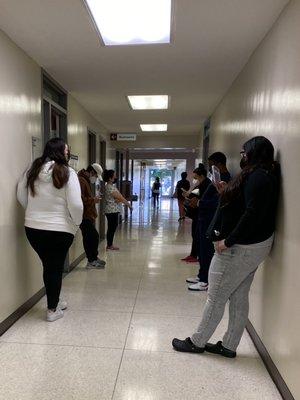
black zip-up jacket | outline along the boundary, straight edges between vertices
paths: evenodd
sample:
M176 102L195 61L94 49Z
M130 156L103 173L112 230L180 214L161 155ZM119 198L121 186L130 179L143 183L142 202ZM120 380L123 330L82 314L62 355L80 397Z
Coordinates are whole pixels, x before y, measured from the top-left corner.
M248 245L262 242L268 239L274 233L279 190L279 179L272 173L260 168L258 168L251 173L244 182L240 195L235 199L229 203L224 205L220 204L209 228L207 234L211 240L216 241L225 240L225 245L228 247L238 244Z

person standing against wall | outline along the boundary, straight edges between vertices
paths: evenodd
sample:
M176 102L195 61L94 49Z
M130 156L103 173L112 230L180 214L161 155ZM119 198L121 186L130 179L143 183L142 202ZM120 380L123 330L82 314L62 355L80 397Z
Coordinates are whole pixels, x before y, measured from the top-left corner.
M179 212L179 217L178 221L182 221L185 217L184 203L185 201L184 193L189 191L190 187L190 183L187 179L187 173L182 171L181 176L181 180L178 181L176 185L175 194L176 199L177 197Z
M206 233L218 207L219 198L219 194L214 184L210 182L204 194L198 203L198 213L197 218L198 222L197 229L197 236L196 240L198 244L199 273L196 277L188 278L185 282L192 284L188 286L188 290L193 291L206 291L208 288L208 279L209 269L214 253L214 247L212 241L207 237ZM227 168L227 160L226 155L220 152L212 153L208 160L210 173L212 170L213 165L218 168L220 172L220 177L223 182L229 182L231 176Z
M280 184L280 167L274 160L274 148L272 144L267 138L259 136L251 139L244 144L241 153L244 160L242 171L228 184L221 182L217 185L220 196L219 207L207 233L214 243L215 253L210 267L208 296L201 321L196 332L185 340L173 339L172 344L175 350L182 352L203 353L204 351L230 358L236 357L236 351L241 339L248 319L249 307L249 293L256 271L269 254L273 244ZM214 344L208 342L222 319L226 305L229 300L229 315L228 328L222 340Z
M99 164L95 163L78 172L78 176L81 188L81 193L84 209L82 222L80 226L82 234L85 253L88 261L86 267L88 269L101 269L105 268L106 263L98 258L99 235L95 226L97 215L96 204L100 202L100 197L94 196L92 188L98 178L102 181L102 168Z
M132 212L132 207L130 203L125 199L115 186L115 184L117 181L116 174L114 170L105 170L103 173L103 179L106 183L105 187L104 208L104 212L106 216L108 224L107 235L107 245L106 249L116 251L120 249L113 245L114 236L119 222L119 215L122 210L121 206L122 202L125 206L128 206Z
M67 308L67 302L60 300L63 270L66 256L81 222L83 209L80 186L76 172L68 166L68 147L61 138L53 138L46 145L42 157L36 159L27 172L23 175L18 184L17 195L18 200L25 210L25 231L29 242L41 259L43 266L43 278L46 290L47 302L48 307L46 317L47 321L52 322L64 316L63 310Z

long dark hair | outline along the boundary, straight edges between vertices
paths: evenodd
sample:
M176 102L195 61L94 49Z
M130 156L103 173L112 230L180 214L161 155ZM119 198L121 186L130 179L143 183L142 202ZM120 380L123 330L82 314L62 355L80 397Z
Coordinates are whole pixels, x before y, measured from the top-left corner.
M274 161L274 148L271 142L266 138L262 136L257 136L247 141L243 146L243 152L241 153L243 157L243 168L241 172L229 183L227 187L224 191L221 196L221 203L224 204L228 203L239 196L241 193L242 186L249 175L256 169L261 168L270 173L277 174L277 170L279 170L279 164Z
M68 182L69 177L69 173L68 162L65 155L65 148L66 144L63 139L59 138L53 138L48 141L45 147L42 157L36 159L33 163L30 169L27 174L27 186L30 190L33 197L36 193L35 188L35 182L43 166L46 162L53 161L55 162L52 168L52 176L53 184L55 188L60 189Z

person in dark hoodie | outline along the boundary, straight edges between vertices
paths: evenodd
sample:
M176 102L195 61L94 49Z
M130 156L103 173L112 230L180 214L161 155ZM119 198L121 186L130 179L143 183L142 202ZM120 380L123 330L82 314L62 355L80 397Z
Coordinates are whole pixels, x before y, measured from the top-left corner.
M80 184L82 198L84 209L82 222L80 226L83 238L83 245L88 261L86 267L88 269L101 269L105 268L105 261L99 259L98 255L99 235L95 227L95 223L97 216L96 204L100 202L101 198L93 195L92 185L95 184L98 178L102 181L102 167L95 162L86 169L83 169L78 172L78 176Z
M197 277L188 278L186 282L192 284L188 286L188 290L195 291L204 291L208 290L208 281L209 269L214 253L214 246L211 240L207 237L206 233L218 207L219 198L219 194L214 184L210 183L207 188L207 189L198 203L197 228L196 240L198 244L197 248L199 252L198 256L199 264L199 272ZM211 171L213 166L217 167L220 172L220 177L223 182L229 182L231 177L226 165L227 161L226 155L220 152L215 152L208 158L209 170Z

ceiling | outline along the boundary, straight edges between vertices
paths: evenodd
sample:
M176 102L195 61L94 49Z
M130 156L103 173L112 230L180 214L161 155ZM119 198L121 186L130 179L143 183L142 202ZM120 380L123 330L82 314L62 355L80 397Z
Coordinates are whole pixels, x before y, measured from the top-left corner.
M251 54L269 30L289 0L174 0L174 15L173 42L169 45L125 46L106 47L102 46L82 0L0 0L0 28L44 68L67 90L110 132L137 132L141 137L152 136L147 133L140 133L139 123L168 123L169 127L168 133L159 134L170 138L176 135L199 135L204 120L211 114L249 58ZM129 107L125 96L129 94L167 94L171 96L171 108L166 111L132 111Z

